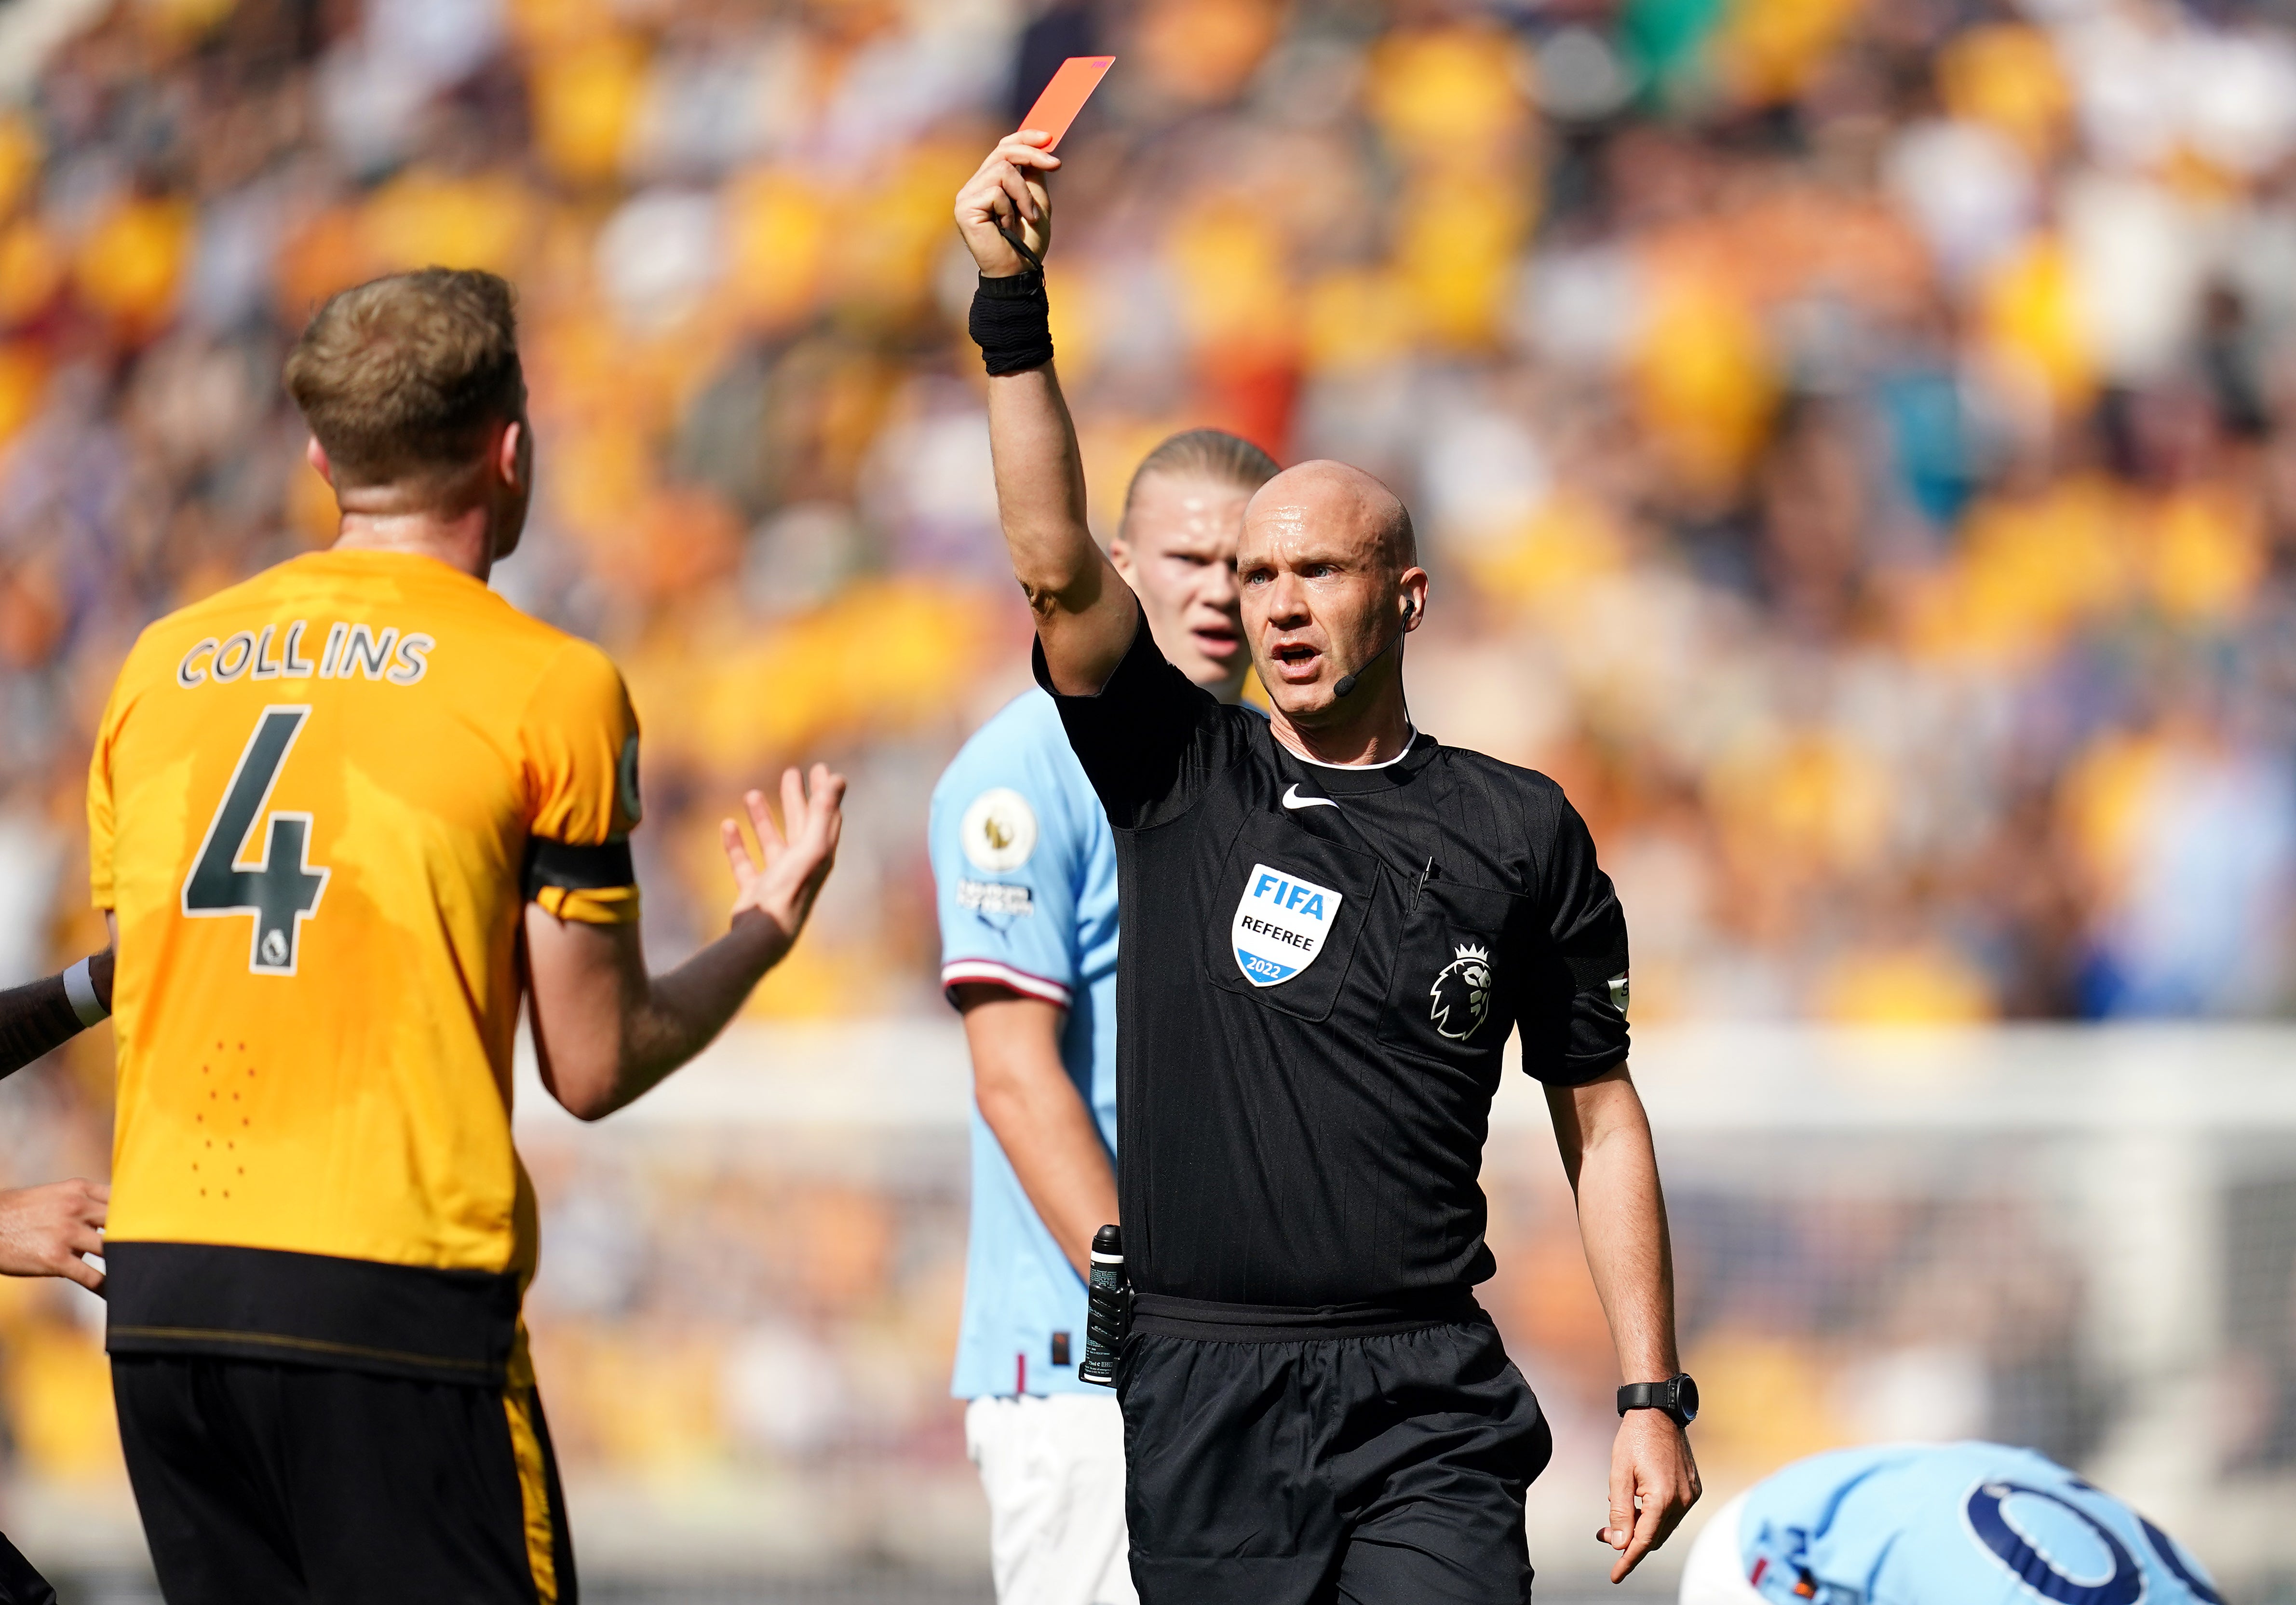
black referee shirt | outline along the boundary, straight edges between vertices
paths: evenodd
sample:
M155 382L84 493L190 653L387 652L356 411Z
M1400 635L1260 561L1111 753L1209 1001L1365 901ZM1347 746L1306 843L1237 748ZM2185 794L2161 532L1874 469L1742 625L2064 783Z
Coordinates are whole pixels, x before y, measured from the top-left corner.
M1393 1303L1465 1287L1491 1275L1480 1163L1508 1032L1521 1030L1525 1068L1549 1085L1584 1082L1627 1058L1625 919L1583 822L1552 779L1419 735L1396 761L1374 768L1314 765L1288 752L1253 710L1223 705L1164 661L1143 621L1126 656L1097 696L1055 696L1070 738L1113 825L1119 867L1121 937L1118 984L1119 1191L1129 1272L1142 1292L1226 1303L1296 1307ZM1052 690L1040 646L1036 678Z

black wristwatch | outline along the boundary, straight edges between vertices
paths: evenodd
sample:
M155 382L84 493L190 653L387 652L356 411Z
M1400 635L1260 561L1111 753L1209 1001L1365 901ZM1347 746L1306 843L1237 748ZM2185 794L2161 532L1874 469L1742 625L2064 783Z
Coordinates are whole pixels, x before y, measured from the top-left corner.
M1699 1394L1696 1383L1687 1373L1680 1373L1659 1382L1629 1384L1620 1388L1617 1395L1618 1413L1622 1417L1631 1410L1644 1408L1660 1410L1685 1428L1699 1413Z

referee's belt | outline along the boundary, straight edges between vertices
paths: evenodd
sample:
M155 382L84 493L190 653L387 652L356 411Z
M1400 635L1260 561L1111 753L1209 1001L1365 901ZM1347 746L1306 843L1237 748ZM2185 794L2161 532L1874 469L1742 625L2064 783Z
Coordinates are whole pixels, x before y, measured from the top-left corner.
M1452 1287L1383 1301L1312 1306L1290 1306L1233 1304L1136 1292L1131 1330L1178 1338L1249 1342L1281 1342L1380 1336L1451 1324L1490 1324L1490 1320L1467 1287Z

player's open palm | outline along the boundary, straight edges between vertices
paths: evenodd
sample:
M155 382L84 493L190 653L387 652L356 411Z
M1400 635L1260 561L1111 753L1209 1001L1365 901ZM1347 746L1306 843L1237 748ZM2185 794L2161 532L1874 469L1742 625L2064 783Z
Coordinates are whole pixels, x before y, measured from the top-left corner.
M101 1230L106 1220L109 1188L79 1178L45 1185L0 1192L0 1274L17 1276L60 1275L101 1294L104 1275L80 1256L104 1252Z
M758 839L762 861L751 858L738 824L731 819L722 821L721 836L737 890L731 914L737 920L751 910L761 913L779 928L786 942L793 942L803 927L820 889L832 868L841 831L841 802L847 782L818 762L805 778L794 767L784 771L781 785L783 828L778 828L764 793L752 789L743 799Z
M989 277L1010 276L1032 266L1007 239L1005 230L1019 237L1040 261L1049 245L1052 210L1045 176L1060 166L1060 159L1037 147L1050 136L1037 130L1021 130L1006 136L959 192L955 212L959 230L980 272Z

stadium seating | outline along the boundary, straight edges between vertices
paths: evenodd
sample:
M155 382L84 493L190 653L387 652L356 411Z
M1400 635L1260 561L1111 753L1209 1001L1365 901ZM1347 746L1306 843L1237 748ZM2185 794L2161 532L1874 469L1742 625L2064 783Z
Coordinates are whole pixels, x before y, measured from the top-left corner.
M652 950L675 958L723 918L716 822L742 786L800 756L833 758L854 778L844 851L811 933L753 1005L761 1022L938 1023L924 798L963 736L1025 682L1026 618L1004 570L949 198L1026 94L1014 72L1062 39L1115 52L1118 68L1062 152L1054 326L1104 535L1133 463L1173 427L1222 424L1290 459L1337 455L1388 477L1418 515L1436 591L1409 672L1423 727L1558 776L1587 815L1633 923L1636 1022L1807 1019L1856 1025L2276 1014L2289 1003L2295 891L2296 42L2259 9L2032 5L1965 27L1952 7L1801 0L1365 6L1220 0L1029 8L1000 0L817 0L783 8L675 0L414 0L316 7L269 0L152 0L90 8L0 109L0 984L101 943L85 898L82 778L100 700L133 633L160 613L331 537L332 510L276 381L285 341L329 291L406 265L483 265L517 281L539 450L540 500L504 594L603 642L625 667L646 734L642 868ZM849 1451L948 1461L957 1425L937 1395L952 1337L961 1197L874 1160L791 1173L636 1142L603 1159L539 1151L549 1221L537 1337L569 1461L643 1480L742 1457L787 1470ZM53 1483L116 1477L102 1370L77 1294L0 1285L0 1398L20 1466ZM104 1168L108 1033L0 1093L0 1181ZM2015 1201L1978 1199L1871 1239L2038 1230ZM1560 1292L1507 1318L1565 1374L1589 1313ZM1833 1338L1815 1305L1788 1352L1745 1322L1737 1374L1803 1364ZM1522 1191L1500 1198L1501 1251L1568 1259ZM1820 1263L1841 1245L1749 1206L1712 1216ZM1743 1451L1748 1467L1848 1429L1813 1417ZM2284 1309L2260 1327L2264 1368L2296 1368ZM2281 1423L2235 1450L2259 1465L2296 1458ZM2024 1289L2047 1324L2076 1272Z

